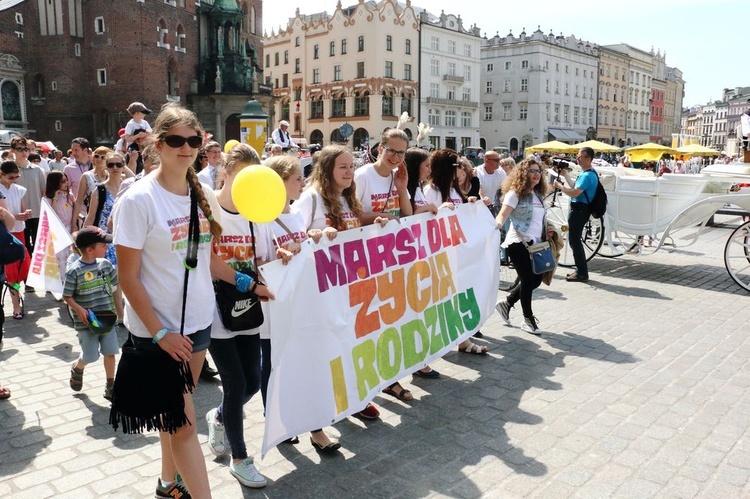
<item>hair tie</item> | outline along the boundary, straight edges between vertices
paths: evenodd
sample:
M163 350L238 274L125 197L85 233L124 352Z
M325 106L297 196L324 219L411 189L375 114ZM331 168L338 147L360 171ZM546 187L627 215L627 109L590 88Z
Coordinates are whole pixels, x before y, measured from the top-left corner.
M211 215L212 216L208 216L207 219L211 222L215 221L214 217Z

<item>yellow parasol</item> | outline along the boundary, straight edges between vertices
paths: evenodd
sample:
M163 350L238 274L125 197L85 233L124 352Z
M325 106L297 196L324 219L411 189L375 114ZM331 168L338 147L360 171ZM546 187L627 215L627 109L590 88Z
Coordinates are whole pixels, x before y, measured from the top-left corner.
M556 140L539 144L526 148L524 152L528 153L541 152L545 151L558 153L561 152L575 152L579 149L577 149L568 144Z
M692 144L690 145L684 146L676 149L677 153L684 155L693 156L718 156L721 154L720 152L710 148L696 144Z
M665 154L676 154L677 152L675 149L655 143L644 144L635 146L625 149L625 152L629 155L632 162L641 162L645 160L654 161L658 160Z
M591 140L570 146L578 150L584 147L588 147L592 148L595 152L600 153L620 152L622 149L617 147L600 141L594 140Z

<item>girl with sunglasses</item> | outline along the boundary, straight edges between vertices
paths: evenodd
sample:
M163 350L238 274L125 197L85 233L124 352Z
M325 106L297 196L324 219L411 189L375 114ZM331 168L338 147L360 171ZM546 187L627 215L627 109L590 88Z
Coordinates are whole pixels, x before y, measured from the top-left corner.
M202 142L203 129L194 113L176 104L164 104L153 126L154 146L161 159L159 168L136 183L119 199L114 211L114 238L119 266L120 285L127 299L125 323L132 335L136 350L161 349L177 361L188 361L196 386L210 341L211 325L214 319L215 299L212 278L238 285L239 289L245 290L255 285L257 294L273 298L267 288L253 283L247 275L233 270L212 250L213 242L221 240L220 209L213 191L202 186L192 166ZM192 393L185 393L185 417L189 422L172 433L160 432L161 456L161 472L157 487L157 497L175 497L189 493L192 498L203 499L211 497L206 465L197 435L197 421ZM184 318L182 322L183 292L185 275L192 192L197 200L199 225L197 264L189 273ZM185 483L177 478L178 472Z
M545 225L546 208L543 199L548 190L547 180L540 164L532 158L521 161L510 173L501 188L504 193L503 204L496 218L498 228L502 227L506 220L510 218L510 226L507 231L505 239L501 245L507 249L507 254L514 266L520 280L510 291L506 299L497 303L496 308L506 323L510 325L509 312L519 300L523 309L524 322L521 327L525 331L534 334L541 334L532 309L532 293L541 284L543 275L533 273L527 245L539 243L547 238L554 236L554 230L546 230Z
M26 208L25 196L27 191L25 187L16 184L21 172L15 161L3 161L0 167L0 193L5 199L8 211L15 217L15 224L7 229L19 240L25 245L25 221L31 217L31 210ZM5 266L6 282L12 285L24 282L27 278L30 266L30 257L27 250L25 250L25 257L22 261L9 264ZM25 317L21 308L20 293L12 290L11 294L13 309L13 318L19 320Z

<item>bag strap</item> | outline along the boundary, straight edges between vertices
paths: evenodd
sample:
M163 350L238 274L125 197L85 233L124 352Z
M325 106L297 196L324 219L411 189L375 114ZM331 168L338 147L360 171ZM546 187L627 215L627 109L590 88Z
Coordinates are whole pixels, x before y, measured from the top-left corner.
M250 220L249 224L251 235L251 242L253 250L253 259L252 263L253 271L257 273L257 268L256 261L257 257L256 250L255 238L253 224Z
M393 184L394 182L394 174L392 170L391 173L391 177L389 186L387 192L387 197L384 205L380 213L384 213L387 207L389 201L391 197Z
M280 218L276 218L275 221L278 224L287 232L287 234L293 238L294 238L294 234L293 233L284 223Z
M106 201L106 189L105 185L100 183L96 185L98 194L98 200L93 226L98 227L101 219L101 215Z
M315 217L317 205L317 197L316 192L312 192L312 214L310 224L307 228L307 230L309 230L313 223Z
M194 189L191 189L190 196L190 217L188 231L187 251L184 263L185 269L185 273L183 293L180 330L180 334L184 336L184 327L188 286L189 274L190 270L197 268L198 262L198 251L200 235L200 228L197 209L197 195Z

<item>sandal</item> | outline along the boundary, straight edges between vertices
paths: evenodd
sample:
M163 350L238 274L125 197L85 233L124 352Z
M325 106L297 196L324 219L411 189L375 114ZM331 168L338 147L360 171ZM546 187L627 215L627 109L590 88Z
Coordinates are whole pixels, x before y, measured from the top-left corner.
M487 354L488 350L486 346L480 346L471 342L470 342L468 346L463 348L459 346L458 350L459 352L480 355Z
M5 387L0 387L0 400L10 399L11 395L11 391L9 388Z
M311 436L310 441L314 448L319 452L325 454L334 454L337 450L341 448L341 444L337 442L331 442L324 446L315 441Z
M382 390L383 393L390 395L400 400L405 401L410 401L414 398L410 391L404 388L398 383L394 383L394 384Z
M436 379L441 377L439 376L441 376L439 372L433 369L432 369L428 371L418 370L413 373L413 375L424 378L429 379Z
M75 367L77 362L72 365L70 373L71 373L69 383L71 389L77 392L81 390L83 385L83 370L80 370Z
M586 282L589 280L588 277L584 277L580 276L576 273L571 273L573 274L568 274L566 277L566 281L571 282Z
M13 319L19 320L23 319L24 315L23 312L14 312L12 315Z

